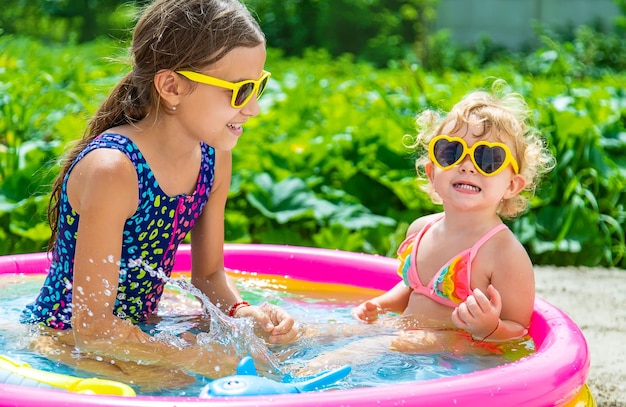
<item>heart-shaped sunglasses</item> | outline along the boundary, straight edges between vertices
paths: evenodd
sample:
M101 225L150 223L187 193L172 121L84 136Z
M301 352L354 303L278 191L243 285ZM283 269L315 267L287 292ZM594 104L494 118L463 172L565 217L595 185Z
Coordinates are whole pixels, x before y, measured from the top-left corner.
M477 171L486 176L493 176L501 172L510 164L516 174L520 173L518 164L509 148L504 143L496 142L478 141L469 148L463 138L444 135L438 135L431 140L428 147L430 160L443 170L447 170L459 164L468 154Z

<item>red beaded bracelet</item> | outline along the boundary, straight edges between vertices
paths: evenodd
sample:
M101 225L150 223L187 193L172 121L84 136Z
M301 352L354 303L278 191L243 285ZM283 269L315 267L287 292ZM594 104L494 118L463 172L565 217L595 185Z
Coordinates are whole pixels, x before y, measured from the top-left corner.
M499 318L496 327L487 335L481 339L481 341L485 341L487 339L496 332L499 327L500 321L500 319Z
M228 312L228 316L230 317L234 317L235 314L239 308L243 306L246 307L251 305L246 301L240 301L242 302L237 302L233 304L230 308Z

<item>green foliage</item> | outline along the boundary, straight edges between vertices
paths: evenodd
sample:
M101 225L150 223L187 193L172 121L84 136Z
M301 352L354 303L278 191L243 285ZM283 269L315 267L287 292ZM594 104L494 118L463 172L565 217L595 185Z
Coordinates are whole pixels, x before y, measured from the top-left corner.
M626 268L624 226L626 219L626 74L598 72L593 78L581 77L553 69L539 70L535 76L520 75L508 64L493 64L477 70L427 72L415 64L399 63L389 69L378 69L347 56L334 58L327 52L308 50L302 58L286 58L277 50L269 49L267 69L274 73L261 103L263 114L248 123L238 145L234 150L234 171L226 218L226 238L228 242L256 242L324 247L392 256L411 221L421 215L439 210L419 189L416 183L413 152L404 147L405 135L413 135L415 113L427 107L447 110L470 90L488 85L494 76L502 78L527 98L557 160L557 166L542 183L529 211L510 225L537 264L612 266ZM49 186L58 168L53 164L69 143L81 136L87 120L127 68L123 65L103 60L103 56L118 55L118 44L109 41L78 46L42 46L38 41L0 37L0 164L0 254L41 250L49 234L44 218Z
M420 59L425 59L427 52L424 48L429 24L435 17L436 6L439 0L324 0L247 0L245 2L261 22L270 46L281 49L289 56L301 56L306 49L324 48L336 57L347 52L384 67L389 60L404 58L415 51ZM0 33L28 35L46 40L80 43L96 39L100 36L112 36L116 38L127 38L138 10L147 1L143 0L6 0L0 14Z
M623 36L626 32L626 0L614 0L614 1L620 10L621 14L615 18L615 27L618 35Z
M540 118L540 128L544 129L558 162L548 181L549 188L542 189L542 201L521 227L520 234L532 236L527 242L538 261L552 257L554 251L570 253L561 260L561 264L592 266L598 264L624 264L626 205L626 135L625 129L626 103L623 80L615 82L615 78L608 78L602 84L584 83L566 87L563 94L534 99L539 101L542 114Z
M0 126L0 253L14 253L39 251L45 248L50 234L46 221L46 209L51 185L58 171L56 163L67 145L83 133L88 112L93 112L102 94L106 93L115 81L115 73L119 72L119 66L103 63L101 56L111 52L111 43L101 48L92 46L83 48L54 46L45 46L37 41L3 36L0 40Z
M400 61L410 61L421 65L424 69L441 73L450 70L469 72L483 68L495 62L509 64L522 73L534 74L546 69L580 77L604 75L606 70L623 70L626 66L626 6L624 0L614 0L621 12L614 20L610 28L598 23L591 26L577 26L570 24L550 28L538 26L535 32L542 45L537 51L534 41L525 52L536 52L535 57L527 60L524 55L514 53L498 45L498 39L484 36L469 47L461 47L451 42L449 31L432 31L433 22L437 19L438 0L243 0L263 26L269 46L283 51L284 55L302 57L309 49L324 49L335 58L348 53L360 61L367 61L378 67L394 66ZM47 42L61 42L80 43L104 36L128 40L138 11L150 0L5 0L0 11L0 34L18 34L39 38Z
M132 25L136 14L137 8L141 1L110 0L3 0L3 6L0 10L0 34L9 35L16 34L38 38L50 42L63 42L80 43L94 40L100 36L112 36L118 38L129 38L129 29Z
M536 51L534 55L524 60L520 67L522 71L531 74L552 75L556 77L567 78L573 77L579 79L590 77L601 77L616 71L623 71L626 67L626 43L623 39L623 35L609 34L599 31L587 26L576 27L574 39L567 41L559 41L557 37L548 33L542 35L543 47Z

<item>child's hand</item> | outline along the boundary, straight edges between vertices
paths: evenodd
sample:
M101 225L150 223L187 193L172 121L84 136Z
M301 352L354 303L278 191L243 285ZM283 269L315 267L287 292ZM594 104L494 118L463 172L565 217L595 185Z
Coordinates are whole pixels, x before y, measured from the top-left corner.
M252 317L257 324L264 332L269 334L267 339L270 344L286 344L294 341L299 333L294 319L285 311L279 307L265 303L260 306L251 306L239 308L236 313L236 317Z
M455 326L472 334L473 337L480 338L484 338L493 333L498 324L502 306L500 293L490 284L487 289L489 299L480 289L475 289L471 295L452 312L452 320Z
M353 309L351 313L354 318L360 321L368 323L372 323L377 321L379 313L381 312L380 306L375 302L368 300Z

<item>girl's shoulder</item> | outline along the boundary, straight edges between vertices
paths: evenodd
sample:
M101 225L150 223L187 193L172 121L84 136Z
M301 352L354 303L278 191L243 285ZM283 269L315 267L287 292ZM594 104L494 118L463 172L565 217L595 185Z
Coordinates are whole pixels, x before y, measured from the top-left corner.
M415 234L421 231L425 227L430 224L434 222L443 216L443 213L435 213L433 214L425 215L418 218L413 221L408 228L406 234L407 237Z
M527 254L523 246L512 231L507 227L503 227L490 237L483 245L485 252L490 252L493 254L499 254L498 257L505 257L508 255L521 254L519 253Z
M532 264L529 255L524 247L510 229L505 228L494 235L485 242L478 251L473 262L478 265L483 264L490 264L495 273L495 271L507 273L508 271L524 269L532 270Z
M135 168L126 153L117 149L103 148L97 148L89 151L74 165L92 176L114 176L122 173L135 174Z
M82 216L87 208L96 208L100 211L103 205L113 208L119 208L118 212L128 216L133 213L137 206L137 196L138 180L135 168L126 155L121 151L109 149L96 149L85 155L68 175L66 186L68 197L74 210Z

